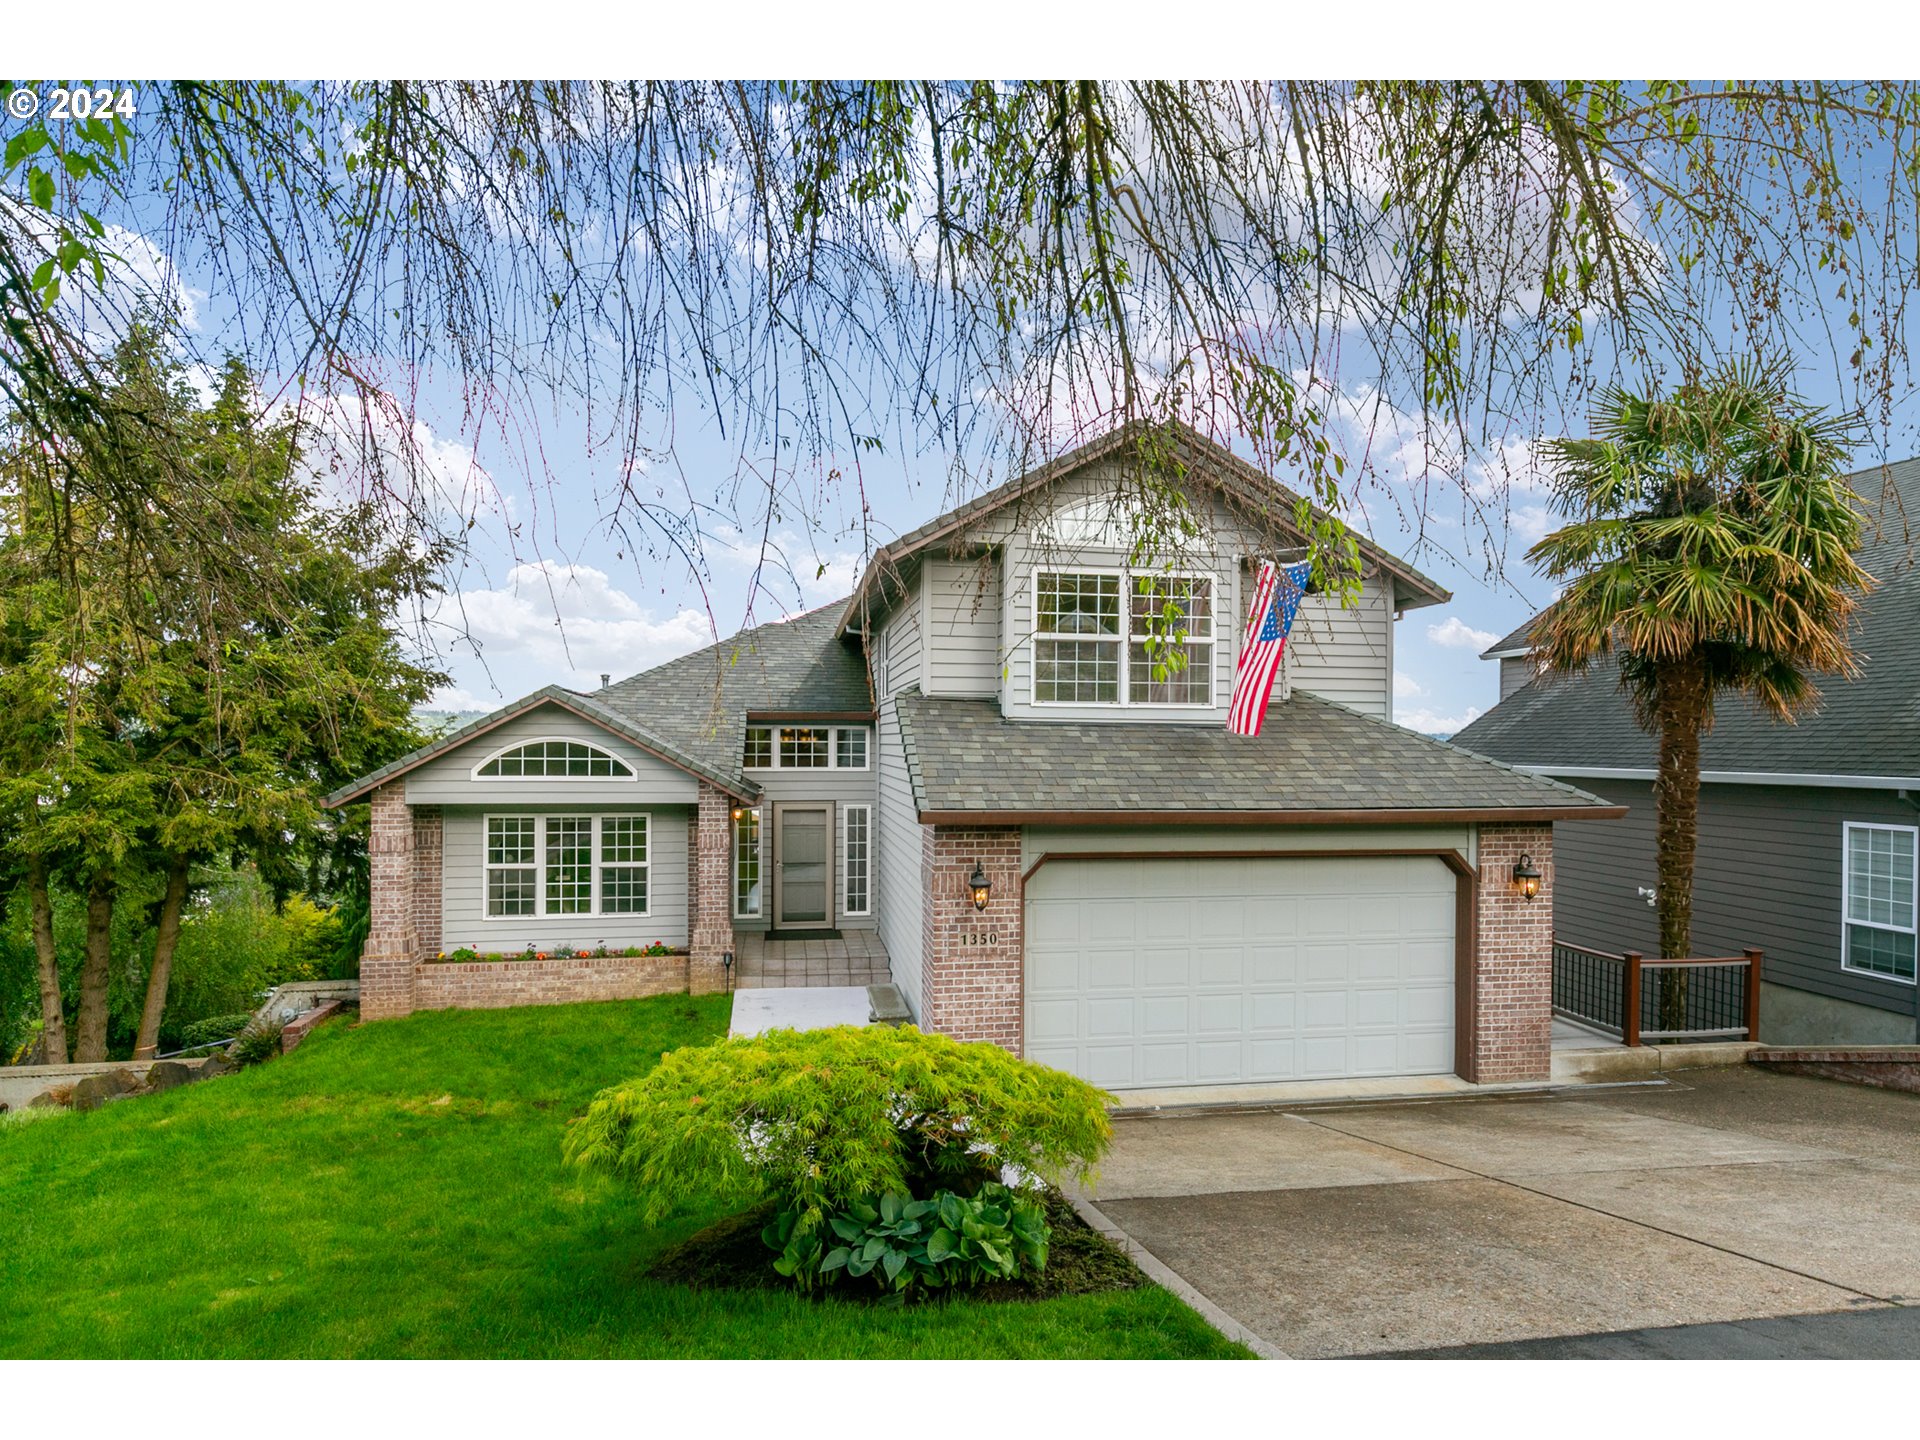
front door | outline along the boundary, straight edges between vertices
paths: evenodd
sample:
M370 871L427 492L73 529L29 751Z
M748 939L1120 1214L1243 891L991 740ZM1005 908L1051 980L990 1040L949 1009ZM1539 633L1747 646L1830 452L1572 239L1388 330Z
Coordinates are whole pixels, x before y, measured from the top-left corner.
M779 927L831 926L831 806L785 805L778 807L775 844L776 873L775 924Z

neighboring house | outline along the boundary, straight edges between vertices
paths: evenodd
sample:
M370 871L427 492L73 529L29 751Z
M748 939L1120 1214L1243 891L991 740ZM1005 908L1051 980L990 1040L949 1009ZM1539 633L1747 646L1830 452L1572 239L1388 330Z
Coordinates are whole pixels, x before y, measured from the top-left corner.
M331 803L372 798L373 929L362 964L362 1013L723 987L736 950L871 928L919 1025L992 1042L1115 1088L1455 1072L1482 1081L1541 1079L1549 1070L1553 823L1620 813L1585 792L1488 762L1390 723L1393 623L1401 612L1449 598L1435 583L1364 541L1358 604L1308 596L1261 737L1228 736L1226 710L1256 560L1298 544L1296 495L1193 432L1182 432L1174 457L1196 531L1173 568L1130 571L1129 465L1139 432L1125 429L998 488L882 548L848 600L734 638L590 694L544 689L344 789ZM687 952L670 958L574 957L450 966L441 952L619 948L656 939ZM1184 665L1154 668L1143 615L1170 605L1187 617ZM1547 876L1545 895L1527 901L1513 880L1523 853Z
M1920 521L1920 459L1853 476L1871 519L1859 560L1881 583L1862 601L1855 641L1864 670L1851 682L1824 678L1819 709L1791 724L1776 722L1744 699L1722 698L1701 752L1702 781L1692 927L1693 949L1701 955L1736 955L1749 946L1765 951L1761 1035L1774 1043L1898 1043L1916 1040L1916 901L1920 884L1920 589L1908 516ZM1501 664L1501 703L1454 736L1454 743L1534 773L1570 780L1629 808L1623 825L1558 828L1556 922L1562 940L1596 949L1656 954L1653 739L1637 725L1612 663L1578 677L1535 676L1526 646L1531 620L1486 652ZM1521 685L1510 689L1510 665L1522 668Z

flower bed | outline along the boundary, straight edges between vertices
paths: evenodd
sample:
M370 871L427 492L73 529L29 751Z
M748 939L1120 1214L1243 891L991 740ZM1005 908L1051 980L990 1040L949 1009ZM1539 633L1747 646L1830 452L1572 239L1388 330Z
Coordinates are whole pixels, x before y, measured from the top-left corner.
M610 947L603 945L590 948L560 947L540 950L530 946L523 950L511 952L478 952L466 946L440 952L427 964L457 964L462 965L578 959L656 958L688 955L688 948L671 946L657 941L645 946Z
M634 954L520 952L509 956L456 959L460 951L415 966L413 1007L420 1010L454 1008L477 1009L629 999L687 990L688 957L685 949L633 947Z

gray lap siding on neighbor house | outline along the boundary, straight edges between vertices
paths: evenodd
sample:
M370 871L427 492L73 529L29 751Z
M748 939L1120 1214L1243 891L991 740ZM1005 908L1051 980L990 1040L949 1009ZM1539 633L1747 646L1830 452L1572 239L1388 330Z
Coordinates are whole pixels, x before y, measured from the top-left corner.
M563 944L590 949L602 943L615 948L661 941L673 947L688 944L688 810L678 807L640 807L597 805L541 806L538 813L633 813L637 807L649 814L648 914L644 915L550 915L492 918L485 914L485 816L529 812L529 806L448 806L443 811L441 946L447 952L464 945L482 952L514 952L528 947L549 951Z
M1841 968L1843 825L1847 821L1912 826L1920 823L1920 811L1886 790L1702 784L1691 947L1697 955L1737 955L1748 946L1762 949L1767 980L1842 1000L1911 1015L1915 1005L1914 987ZM1571 782L1630 808L1628 816L1616 822L1555 824L1555 932L1563 940L1615 953L1630 949L1658 956L1657 913L1635 890L1656 882L1653 788L1649 781L1572 778Z

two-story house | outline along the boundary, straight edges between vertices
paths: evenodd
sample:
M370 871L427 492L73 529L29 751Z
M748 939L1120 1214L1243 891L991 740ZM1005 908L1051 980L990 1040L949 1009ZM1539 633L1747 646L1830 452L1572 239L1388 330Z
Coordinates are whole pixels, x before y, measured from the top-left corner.
M1365 541L1358 598L1306 597L1261 736L1228 735L1225 717L1257 562L1302 545L1295 494L1191 430L1141 460L1140 431L1126 428L981 496L879 550L854 595L584 695L549 687L330 796L335 805L371 798L374 926L362 962L362 1011L369 1019L437 1005L526 1003L726 986L740 948L865 933L921 1026L1002 1045L1114 1089L1451 1073L1486 1083L1548 1075L1554 823L1621 813L1588 793L1488 761L1391 724L1393 626L1400 613L1449 598L1433 581ZM1141 465L1180 492L1187 520L1139 562ZM461 949L527 958L450 964ZM619 955L656 941L670 956Z

